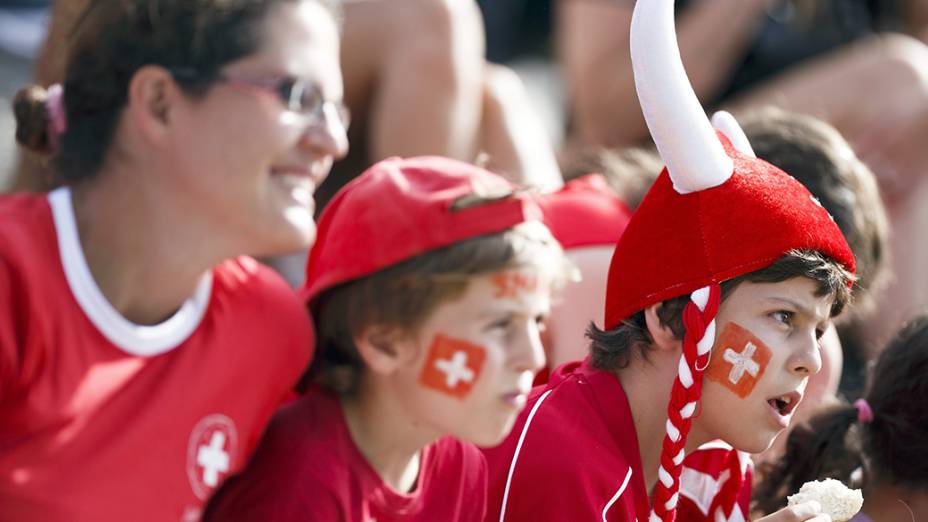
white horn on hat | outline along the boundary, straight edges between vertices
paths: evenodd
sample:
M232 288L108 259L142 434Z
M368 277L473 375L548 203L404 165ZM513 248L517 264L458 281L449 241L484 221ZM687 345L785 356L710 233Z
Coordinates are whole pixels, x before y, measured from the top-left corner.
M674 0L638 0L635 6L631 26L630 48L634 75L639 100L648 128L673 181L673 186L678 193L685 194L720 185L730 178L733 172L733 163L724 150L693 90L686 75L679 52L674 25Z
M714 128L722 132L731 142L735 149L743 154L752 158L756 158L756 155L745 133L733 115L726 111L717 111L712 115L711 122Z

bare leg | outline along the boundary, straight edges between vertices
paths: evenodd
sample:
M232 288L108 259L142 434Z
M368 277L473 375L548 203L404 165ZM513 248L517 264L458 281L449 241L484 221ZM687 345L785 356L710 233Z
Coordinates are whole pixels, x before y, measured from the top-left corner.
M373 163L390 156L439 155L470 161L476 158L482 99L484 36L479 10L473 0L347 0L344 4L345 17L341 49L341 59L346 101L352 112L352 122L349 132L350 151L346 158L335 164L329 177L316 193L317 208L321 210L338 189Z
M859 157L870 166L879 181L891 226L891 256L892 280L882 295L877 295L875 315L864 322L862 345L872 350L864 356L873 357L903 321L928 307L928 273L924 268L928 255L924 232L928 224L928 207L924 203L928 197L928 149L923 146L924 137L928 131L928 47L913 38L894 35L872 38L803 65L739 99L736 105L737 110L765 104L774 104L786 109L815 115L833 124L851 143Z
M427 154L437 154L472 161L476 150L476 138L481 112L481 89L483 73L484 34L481 16L475 3L469 0L369 0L346 2L342 57L348 103L367 122L360 124L368 129L368 155L371 162L393 155L405 156Z
M559 187L560 179L551 145L530 107L519 79L508 70L485 65L484 56L484 37L482 20L475 2L470 0L350 0L345 5L345 21L342 45L342 64L347 102L353 113L350 137L352 148L348 158L335 166L333 173L316 196L323 205L337 189L372 163L389 156L440 155L474 162L479 152L486 152L493 167L521 182L531 181L547 188Z
M480 147L487 159L486 168L505 176L514 182L534 186L542 190L551 191L558 189L563 182L551 142L538 116L530 105L521 80L511 69L497 65L487 65L485 71L483 95L483 114L480 130Z
M906 198L898 201L887 211L892 225L890 244L892 256L890 260L892 279L877 300L875 313L872 319L864 322L862 332L866 340L865 346L874 350L865 356L876 357L878 352L898 329L901 324L918 314L928 312L928 272L925 268L928 257L928 244L925 240L928 220L928 176L924 176Z
M922 137L928 128L928 47L917 40L899 35L872 38L799 66L741 97L732 104L736 110L770 104L792 111L815 115L834 125L854 147L855 151L874 171L884 190L888 190L891 198L909 191L908 183L915 182L928 164L928 150L921 145Z
M634 2L629 0L571 0L556 2L557 42L570 99L573 138L581 145L607 146L611 147L632 145L648 138L648 131L637 100L629 49L629 34ZM694 3L677 18L677 36L682 59L695 92L700 99L713 98L737 65L765 12L766 0L715 0Z

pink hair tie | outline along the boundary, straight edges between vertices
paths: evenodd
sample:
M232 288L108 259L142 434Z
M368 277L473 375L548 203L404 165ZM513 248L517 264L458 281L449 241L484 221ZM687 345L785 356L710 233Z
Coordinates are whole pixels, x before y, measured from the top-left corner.
M865 399L862 398L857 400L853 403L858 412L857 418L859 422L866 424L872 422L874 415L871 407Z
M58 137L65 132L67 127L66 116L63 97L64 91L61 85L56 83L50 86L47 90L46 110L49 116L48 131L49 138L53 149L58 149Z

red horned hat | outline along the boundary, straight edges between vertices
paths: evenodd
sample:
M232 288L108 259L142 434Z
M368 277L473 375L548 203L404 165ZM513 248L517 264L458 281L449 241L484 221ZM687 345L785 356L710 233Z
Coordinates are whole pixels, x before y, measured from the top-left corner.
M639 310L673 297L690 294L691 300L682 312L686 332L677 376L672 389L651 522L674 521L685 443L701 393L702 377L715 337L715 316L719 307L721 282L768 266L794 248L819 251L854 272L854 257L834 220L802 184L776 167L756 158L737 122L728 113L717 113L710 124L690 85L681 62L675 34L673 0L637 0L631 25L631 54L638 95L648 127L666 166L632 217L615 250L608 277L604 324L609 330Z
M721 146L733 161L733 175L721 185L686 194L679 193L673 187L672 175L665 169L651 188L620 239L610 267L604 320L607 327L613 327L634 313L650 305L768 266L792 249L816 250L832 258L854 272L854 258L837 226L827 212L801 183L770 164L739 152L724 136L720 136Z

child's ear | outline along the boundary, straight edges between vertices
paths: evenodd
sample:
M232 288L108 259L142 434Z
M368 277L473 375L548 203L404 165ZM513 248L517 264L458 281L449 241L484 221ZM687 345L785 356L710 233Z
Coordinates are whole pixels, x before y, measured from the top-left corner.
M648 331L653 341L652 346L657 349L678 349L681 344L681 340L677 339L671 327L662 323L658 313L663 304L657 303L644 309L645 318Z
M369 370L375 373L384 374L390 374L405 363L407 349L405 345L406 337L398 328L381 325L372 325L365 328L355 336L354 342L360 356Z

